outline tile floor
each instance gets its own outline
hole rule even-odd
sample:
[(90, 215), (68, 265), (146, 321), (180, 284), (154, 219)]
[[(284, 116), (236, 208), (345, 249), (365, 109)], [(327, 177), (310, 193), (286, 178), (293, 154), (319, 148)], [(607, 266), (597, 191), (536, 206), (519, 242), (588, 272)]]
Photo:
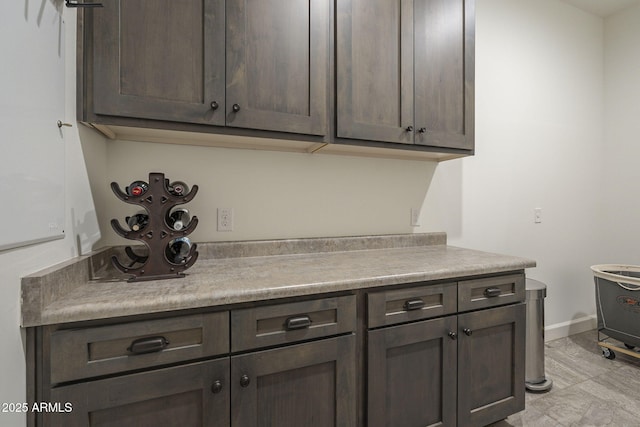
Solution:
[(494, 427), (525, 426), (529, 427), (564, 426), (599, 426), (636, 427), (640, 426), (640, 360), (617, 352), (615, 360), (609, 360), (603, 357), (601, 350), (597, 345), (597, 331), (594, 330), (548, 342), (545, 347), (545, 368), (546, 376), (553, 381), (553, 388), (547, 393), (526, 393), (526, 410), (492, 425)]

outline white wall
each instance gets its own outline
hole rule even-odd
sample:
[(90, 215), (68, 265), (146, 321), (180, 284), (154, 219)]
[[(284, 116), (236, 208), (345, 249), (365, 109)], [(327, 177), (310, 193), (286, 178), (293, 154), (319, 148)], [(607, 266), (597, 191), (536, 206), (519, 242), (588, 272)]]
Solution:
[[(81, 252), (89, 251), (100, 233), (86, 169), (92, 170), (95, 176), (105, 172), (106, 146), (103, 139), (94, 133), (74, 128), (65, 128), (65, 157), (66, 165), (65, 212), (66, 218), (65, 239), (11, 250), (0, 251), (0, 335), (2, 342), (0, 349), (0, 403), (25, 402), (26, 391), (24, 333), (20, 329), (20, 281), (23, 276), (76, 256)], [(16, 6), (5, 8), (2, 19), (3, 33), (11, 34), (11, 28), (27, 25), (35, 32), (39, 31), (40, 19), (54, 19), (62, 8), (62, 2), (41, 1), (37, 2), (25, 0)], [(65, 10), (63, 14), (66, 37), (63, 42), (66, 67), (66, 82), (65, 111), (60, 111), (60, 117), (74, 122), (75, 110), (75, 12)], [(23, 45), (21, 55), (12, 57), (3, 52), (2, 79), (18, 82), (24, 77), (9, 65), (13, 62), (24, 61), (30, 50), (28, 45)], [(4, 427), (25, 426), (25, 414), (0, 412), (0, 425)], [(92, 147), (95, 156), (86, 162), (78, 132), (83, 133), (83, 140)], [(46, 69), (47, 63), (37, 63), (37, 59), (31, 58), (36, 65)]]
[[(528, 257), (537, 261), (537, 267), (528, 271), (528, 276), (547, 283), (546, 324), (554, 326), (595, 313), (593, 278), (588, 266), (601, 261), (601, 164), (603, 149), (603, 20), (564, 3), (552, 0), (477, 0), (476, 65), (476, 153), (474, 157), (444, 163), (438, 166), (423, 209), (424, 223), (431, 228), (447, 231), (449, 244)], [(542, 223), (534, 224), (534, 208), (542, 208)]]
[(608, 18), (605, 23), (605, 120), (607, 152), (604, 165), (604, 196), (606, 216), (602, 225), (606, 232), (602, 263), (613, 263), (640, 264), (640, 51), (638, 47), (640, 40), (640, 5)]

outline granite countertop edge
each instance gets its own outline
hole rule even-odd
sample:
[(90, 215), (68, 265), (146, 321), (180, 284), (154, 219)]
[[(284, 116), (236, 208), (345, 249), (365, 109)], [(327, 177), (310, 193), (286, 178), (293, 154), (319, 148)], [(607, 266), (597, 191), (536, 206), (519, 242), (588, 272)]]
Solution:
[[(292, 243), (288, 241), (285, 253), (279, 248), (274, 255), (262, 251), (258, 254), (245, 248), (240, 251), (250, 256), (237, 256), (238, 244), (233, 244), (234, 255), (226, 258), (219, 253), (216, 259), (200, 259), (186, 278), (131, 283), (121, 280), (98, 280), (89, 278), (97, 269), (104, 268), (105, 260), (114, 252), (108, 249), (64, 263), (23, 278), (22, 289), (22, 327), (30, 327), (220, 306), (318, 294), (342, 292), (425, 281), (432, 281), (524, 270), (536, 266), (535, 260), (449, 246), (439, 233), (427, 239), (416, 240), (416, 245), (409, 244), (375, 245), (373, 249), (349, 243), (346, 250), (339, 245), (333, 247), (338, 249), (320, 252), (305, 252), (297, 248), (291, 251)], [(303, 244), (326, 249), (326, 244), (311, 239)]]

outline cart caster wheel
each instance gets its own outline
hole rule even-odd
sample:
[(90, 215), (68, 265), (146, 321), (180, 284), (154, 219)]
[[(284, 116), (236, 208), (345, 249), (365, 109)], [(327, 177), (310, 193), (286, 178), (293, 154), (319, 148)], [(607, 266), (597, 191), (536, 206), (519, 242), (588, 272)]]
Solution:
[(603, 357), (607, 358), (605, 359), (614, 360), (615, 358), (615, 353), (609, 349), (607, 348), (603, 348), (602, 351)]
[(631, 345), (624, 343), (626, 344), (624, 344), (626, 348), (631, 350), (635, 349), (635, 346)]

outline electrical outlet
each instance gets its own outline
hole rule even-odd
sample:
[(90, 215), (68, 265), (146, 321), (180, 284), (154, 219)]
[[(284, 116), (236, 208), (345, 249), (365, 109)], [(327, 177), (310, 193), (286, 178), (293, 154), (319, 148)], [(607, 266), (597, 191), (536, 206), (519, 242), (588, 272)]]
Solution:
[(420, 209), (418, 208), (411, 208), (411, 217), (410, 222), (411, 226), (416, 227), (420, 226)]
[(541, 223), (542, 221), (542, 208), (534, 208), (534, 223)]
[(217, 208), (217, 231), (233, 231), (233, 208)]

